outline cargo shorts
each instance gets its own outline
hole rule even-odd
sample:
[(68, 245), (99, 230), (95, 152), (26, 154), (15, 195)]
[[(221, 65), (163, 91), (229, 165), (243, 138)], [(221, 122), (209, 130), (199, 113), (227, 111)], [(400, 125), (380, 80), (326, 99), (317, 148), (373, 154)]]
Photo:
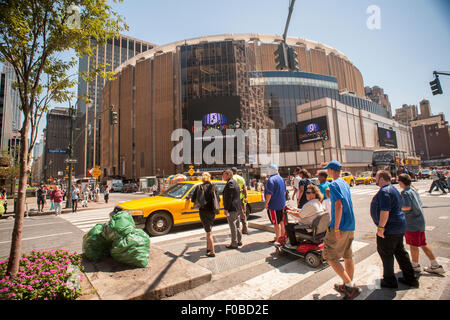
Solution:
[(328, 261), (337, 261), (342, 258), (347, 259), (351, 259), (353, 256), (352, 247), (352, 243), (354, 239), (354, 231), (339, 231), (342, 238), (339, 242), (336, 238), (335, 231), (333, 228), (328, 228), (324, 241), (323, 258)]

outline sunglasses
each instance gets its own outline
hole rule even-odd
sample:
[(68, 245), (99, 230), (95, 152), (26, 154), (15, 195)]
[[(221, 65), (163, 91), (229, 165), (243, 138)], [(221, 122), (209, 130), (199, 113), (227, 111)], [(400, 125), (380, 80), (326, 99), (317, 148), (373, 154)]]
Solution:
[(315, 192), (311, 192), (307, 191), (306, 194), (315, 194)]

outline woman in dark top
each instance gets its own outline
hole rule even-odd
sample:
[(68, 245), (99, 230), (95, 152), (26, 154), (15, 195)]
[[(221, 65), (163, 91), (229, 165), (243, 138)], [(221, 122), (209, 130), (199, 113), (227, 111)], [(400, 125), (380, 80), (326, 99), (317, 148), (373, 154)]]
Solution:
[(217, 187), (210, 182), (211, 178), (210, 174), (206, 172), (202, 174), (202, 182), (204, 183), (198, 185), (195, 189), (191, 198), (191, 202), (196, 203), (202, 201), (201, 199), (200, 192), (202, 192), (204, 196), (204, 202), (199, 204), (199, 212), (200, 218), (206, 233), (207, 245), (207, 251), (206, 255), (209, 257), (215, 257), (214, 242), (213, 244), (212, 229), (214, 222), (216, 212), (214, 204), (214, 199), (216, 198), (219, 204), (219, 199)]

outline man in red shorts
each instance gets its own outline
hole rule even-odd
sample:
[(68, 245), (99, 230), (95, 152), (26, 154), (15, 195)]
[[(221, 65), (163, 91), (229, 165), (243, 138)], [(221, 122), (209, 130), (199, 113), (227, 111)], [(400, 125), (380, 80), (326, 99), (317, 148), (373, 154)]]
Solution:
[(398, 179), (399, 181), (399, 185), (403, 191), (401, 192), (402, 200), (402, 210), (405, 214), (407, 226), (407, 230), (405, 234), (406, 243), (410, 246), (411, 258), (412, 265), (415, 272), (421, 272), (421, 267), (418, 262), (419, 260), (419, 248), (423, 248), (422, 249), (429, 259), (431, 263), (431, 267), (423, 269), (427, 272), (441, 274), (445, 273), (445, 271), (441, 265), (439, 265), (431, 249), (427, 246), (425, 235), (425, 223), (424, 214), (421, 201), (419, 195), (415, 189), (411, 188), (411, 179), (409, 175), (405, 174), (401, 174)]

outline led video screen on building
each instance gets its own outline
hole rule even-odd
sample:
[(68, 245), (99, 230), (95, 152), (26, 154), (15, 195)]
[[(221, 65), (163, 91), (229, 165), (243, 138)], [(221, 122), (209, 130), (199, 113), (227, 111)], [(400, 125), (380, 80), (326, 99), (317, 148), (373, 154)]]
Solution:
[(382, 128), (378, 127), (378, 131), (379, 141), (381, 147), (396, 148), (398, 147), (397, 143), (396, 132), (392, 130)]
[(188, 103), (187, 114), (186, 114), (188, 126), (190, 131), (193, 131), (195, 121), (202, 121), (203, 132), (209, 129), (217, 129), (223, 132), (227, 129), (236, 129), (241, 127), (240, 119), (240, 97), (232, 96), (220, 96), (218, 97), (208, 97), (191, 100)]
[(326, 116), (322, 117), (316, 118), (310, 120), (299, 122), (297, 125), (297, 131), (298, 143), (300, 144), (317, 141), (321, 141), (321, 136), (325, 137), (326, 141), (328, 138), (328, 128), (327, 117)]

